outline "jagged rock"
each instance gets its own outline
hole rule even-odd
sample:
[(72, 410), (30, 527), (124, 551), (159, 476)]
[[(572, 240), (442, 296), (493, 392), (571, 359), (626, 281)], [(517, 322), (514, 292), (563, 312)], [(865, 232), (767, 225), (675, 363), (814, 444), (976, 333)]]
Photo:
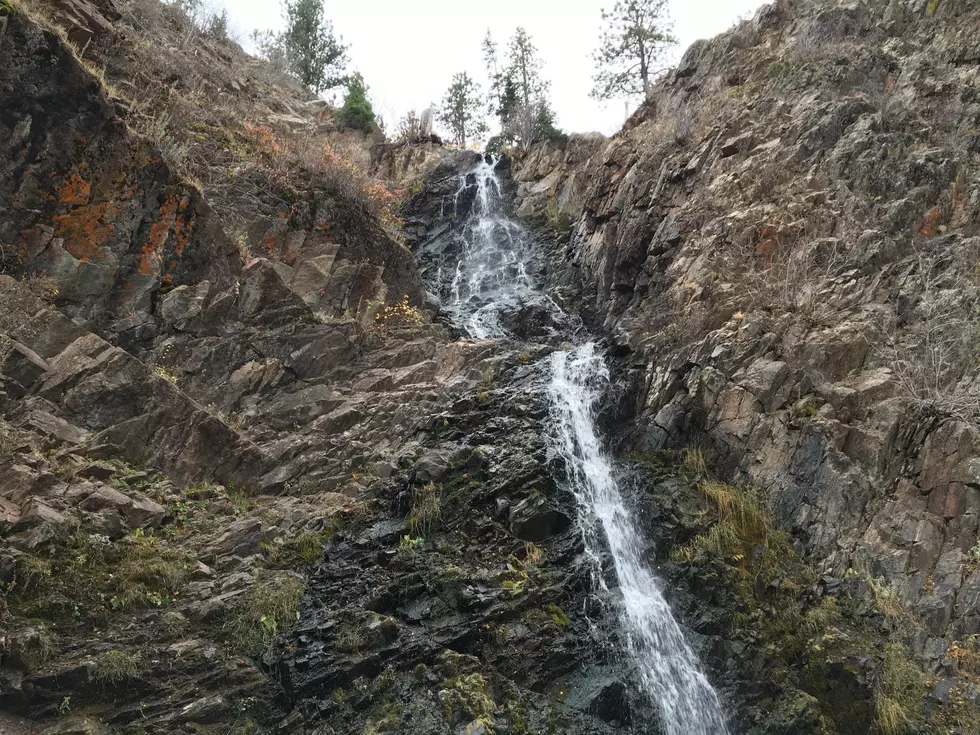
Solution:
[(511, 508), (509, 515), (510, 528), (516, 537), (530, 541), (543, 541), (567, 529), (571, 524), (571, 520), (562, 512), (550, 504), (545, 498), (538, 496), (531, 496)]

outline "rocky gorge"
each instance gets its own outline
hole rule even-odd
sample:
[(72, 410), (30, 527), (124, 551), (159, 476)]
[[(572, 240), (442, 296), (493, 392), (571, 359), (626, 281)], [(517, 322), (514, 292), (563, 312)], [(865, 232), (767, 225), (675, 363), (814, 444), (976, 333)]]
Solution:
[[(591, 525), (575, 478), (586, 436), (555, 443), (556, 404), (583, 385), (600, 386), (586, 410), (600, 461), (636, 533), (631, 558), (655, 586), (727, 720), (704, 733), (976, 733), (980, 722), (980, 566), (976, 357), (980, 118), (980, 8), (965, 0), (866, 2), (779, 0), (714, 40), (696, 43), (617, 136), (575, 135), (490, 160), (430, 143), (395, 147), (337, 129), (328, 107), (228, 46), (189, 36), (163, 5), (105, 0), (0, 3), (0, 408), (0, 713), (11, 732), (692, 733), (656, 695), (621, 603), (630, 590), (611, 526)], [(408, 191), (398, 210), (399, 234), (369, 181), (335, 173), (341, 147), (359, 168)], [(553, 388), (585, 343), (604, 356), (606, 368)], [(474, 240), (473, 218), (482, 214), (499, 232)], [(196, 60), (175, 77), (171, 56)]]

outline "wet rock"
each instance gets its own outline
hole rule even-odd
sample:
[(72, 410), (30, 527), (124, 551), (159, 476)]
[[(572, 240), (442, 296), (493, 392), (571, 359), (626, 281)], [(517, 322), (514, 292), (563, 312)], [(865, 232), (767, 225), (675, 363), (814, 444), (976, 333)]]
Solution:
[(520, 502), (511, 508), (509, 514), (509, 521), (512, 532), (519, 538), (534, 542), (543, 541), (567, 529), (571, 524), (570, 518), (561, 511), (549, 503), (547, 499), (542, 496), (532, 496)]

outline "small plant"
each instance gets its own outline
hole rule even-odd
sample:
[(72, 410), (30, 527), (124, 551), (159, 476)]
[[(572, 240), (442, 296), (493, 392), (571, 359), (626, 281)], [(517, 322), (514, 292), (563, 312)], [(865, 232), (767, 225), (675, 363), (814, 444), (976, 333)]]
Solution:
[(420, 311), (415, 307), (410, 305), (408, 296), (406, 294), (401, 301), (393, 305), (386, 306), (382, 304), (382, 308), (375, 318), (375, 328), (384, 337), (391, 329), (421, 326), (423, 322), (423, 317)]
[(172, 385), (177, 386), (179, 381), (179, 378), (172, 374), (162, 365), (156, 365), (154, 368), (155, 373)]
[(412, 535), (424, 536), (434, 529), (441, 516), (441, 489), (431, 482), (423, 486), (415, 488), (413, 495), (413, 500), (409, 520), (409, 528)]
[(96, 678), (102, 683), (114, 683), (133, 678), (138, 674), (140, 667), (140, 660), (138, 656), (117, 650), (113, 650), (100, 654), (96, 658)]
[(65, 696), (62, 700), (58, 707), (58, 713), (63, 716), (68, 715), (71, 711), (71, 696)]
[(402, 553), (411, 553), (422, 548), (424, 545), (424, 539), (421, 537), (413, 537), (409, 535), (405, 535), (401, 539), (399, 543), (398, 551)]

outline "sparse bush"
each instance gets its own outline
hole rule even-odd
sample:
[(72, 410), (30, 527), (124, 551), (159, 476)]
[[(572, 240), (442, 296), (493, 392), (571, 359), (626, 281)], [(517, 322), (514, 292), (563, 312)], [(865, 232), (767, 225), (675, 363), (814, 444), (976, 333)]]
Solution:
[(420, 130), (420, 120), (416, 110), (411, 110), (398, 120), (396, 132), (397, 137), (396, 140), (401, 141), (413, 142), (418, 139)]
[[(980, 293), (978, 289), (976, 263), (980, 261), (980, 256), (975, 247), (946, 248), (942, 253), (916, 251), (914, 270), (909, 277), (909, 285), (902, 296), (914, 304), (902, 324), (897, 317), (881, 326), (873, 341), (874, 348), (885, 365), (891, 369), (899, 386), (912, 404), (922, 409), (976, 423), (980, 422), (980, 395), (972, 384), (978, 359), (978, 341), (980, 337)], [(901, 305), (896, 303), (896, 311), (900, 311)]]
[(420, 326), (423, 322), (422, 314), (417, 308), (410, 305), (407, 294), (401, 301), (393, 305), (386, 306), (382, 304), (382, 308), (375, 318), (375, 328), (383, 337), (392, 329)]

